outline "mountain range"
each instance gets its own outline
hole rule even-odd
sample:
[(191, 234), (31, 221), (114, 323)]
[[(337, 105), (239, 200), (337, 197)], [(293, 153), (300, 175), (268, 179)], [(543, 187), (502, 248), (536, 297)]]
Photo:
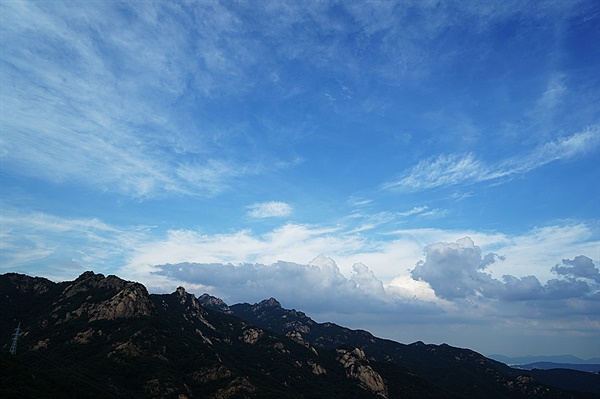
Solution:
[(511, 365), (521, 365), (537, 363), (550, 363), (563, 364), (596, 365), (600, 364), (600, 358), (581, 359), (581, 358), (571, 355), (545, 356), (529, 356), (511, 357), (499, 354), (491, 354), (486, 357)]
[[(60, 398), (69, 397), (104, 398), (385, 398), (596, 398), (600, 392), (600, 374), (570, 370), (519, 370), (468, 349), (417, 342), (408, 345), (376, 337), (367, 331), (350, 329), (331, 323), (317, 323), (302, 312), (283, 308), (276, 299), (271, 298), (256, 304), (238, 304), (229, 306), (221, 300), (208, 294), (197, 297), (181, 287), (171, 294), (150, 294), (142, 284), (86, 271), (75, 280), (56, 283), (43, 278), (11, 273), (0, 275), (0, 366), (0, 397), (5, 398)], [(17, 325), (20, 332), (14, 348)]]

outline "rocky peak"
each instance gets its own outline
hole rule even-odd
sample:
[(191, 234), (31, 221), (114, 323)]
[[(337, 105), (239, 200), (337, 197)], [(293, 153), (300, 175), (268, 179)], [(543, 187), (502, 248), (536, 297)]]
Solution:
[(210, 295), (206, 293), (199, 297), (198, 296), (198, 301), (205, 307), (209, 309), (217, 311), (223, 313), (232, 315), (234, 313), (231, 309), (224, 301), (219, 298)]
[(96, 274), (90, 271), (84, 273), (64, 289), (55, 305), (58, 305), (53, 312), (57, 317), (62, 307), (71, 307), (75, 296), (85, 292), (87, 296), (74, 310), (68, 311), (60, 321), (66, 321), (86, 315), (90, 321), (99, 320), (111, 320), (119, 318), (141, 317), (148, 316), (154, 312), (154, 306), (145, 287), (141, 284), (124, 280), (112, 275), (105, 277), (101, 274)]
[(189, 293), (181, 286), (176, 289), (176, 291), (171, 295), (175, 295), (177, 297), (178, 301), (183, 307), (183, 318), (191, 322), (193, 318), (198, 320), (210, 328), (214, 330), (216, 328), (210, 324), (206, 319), (207, 315), (207, 311), (204, 309), (202, 304), (199, 300), (194, 294)]
[(186, 288), (179, 286), (173, 294), (177, 297), (179, 302), (183, 305), (187, 305), (187, 308), (198, 310), (202, 310), (204, 312), (201, 305), (197, 299), (194, 294), (189, 293), (184, 289)]
[(140, 284), (134, 283), (129, 283), (109, 300), (104, 302), (102, 308), (99, 309), (95, 317), (97, 319), (109, 319), (133, 317), (148, 316), (154, 311), (154, 306), (150, 299), (146, 288)]
[(254, 306), (256, 309), (269, 308), (281, 308), (281, 304), (275, 298), (271, 297), (271, 298), (264, 300), (260, 302)]
[(184, 287), (180, 286), (176, 289), (175, 293), (179, 298), (183, 298), (185, 300), (186, 297), (187, 299), (188, 294), (185, 289)]
[(127, 284), (140, 284), (138, 283), (132, 283), (113, 275), (106, 277), (102, 274), (96, 274), (91, 271), (87, 271), (82, 274), (71, 284), (65, 288), (62, 295), (65, 297), (71, 297), (80, 293), (99, 289), (106, 290), (122, 290)]
[(7, 273), (5, 276), (10, 283), (16, 288), (16, 290), (24, 294), (33, 294), (37, 295), (46, 293), (57, 284), (45, 278), (35, 277), (31, 277), (23, 274), (13, 273)]

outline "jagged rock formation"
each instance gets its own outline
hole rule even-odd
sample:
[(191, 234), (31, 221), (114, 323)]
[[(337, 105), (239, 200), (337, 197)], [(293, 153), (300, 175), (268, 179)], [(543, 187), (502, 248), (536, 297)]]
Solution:
[(253, 328), (249, 328), (245, 330), (244, 329), (243, 334), (239, 339), (246, 343), (252, 345), (256, 344), (261, 336), (263, 335), (263, 331), (259, 329)]
[(202, 306), (208, 309), (215, 310), (225, 314), (233, 315), (233, 312), (225, 302), (219, 298), (210, 295), (205, 293), (199, 297), (198, 296), (198, 300)]
[(314, 361), (309, 360), (307, 363), (309, 367), (310, 367), (313, 374), (317, 375), (326, 374), (327, 372), (325, 368), (318, 364), (313, 362)]
[[(56, 306), (51, 315), (61, 323), (86, 314), (89, 321), (104, 320), (113, 320), (119, 318), (141, 317), (150, 316), (154, 311), (154, 306), (145, 287), (138, 283), (125, 281), (115, 276), (105, 277), (101, 274), (95, 274), (91, 272), (85, 272), (70, 285), (66, 287), (56, 302)], [(63, 309), (68, 309), (74, 301), (74, 297), (86, 295), (85, 301), (77, 308), (64, 313)], [(101, 298), (94, 298), (93, 295), (99, 295)], [(109, 298), (103, 300), (104, 296)]]
[(346, 371), (347, 376), (358, 381), (361, 388), (368, 390), (378, 395), (387, 399), (388, 397), (388, 389), (382, 377), (372, 369), (363, 351), (359, 348), (354, 348), (353, 350), (342, 348), (336, 349), (337, 359), (342, 365)]

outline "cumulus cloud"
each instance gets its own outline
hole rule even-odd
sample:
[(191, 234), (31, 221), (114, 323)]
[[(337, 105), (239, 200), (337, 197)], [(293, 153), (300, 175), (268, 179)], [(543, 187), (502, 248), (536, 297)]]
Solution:
[(486, 267), (504, 258), (492, 253), (482, 256), (481, 250), (468, 236), (451, 243), (442, 242), (430, 245), (425, 248), (426, 259), (419, 262), (411, 272), (412, 277), (428, 283), (439, 297), (450, 300), (478, 297), (508, 301), (520, 301), (541, 300), (548, 301), (572, 298), (584, 300), (593, 299), (588, 294), (599, 289), (600, 273), (590, 258), (582, 255), (572, 260), (563, 259), (563, 266), (557, 265), (550, 270), (564, 279), (556, 278), (548, 280), (543, 286), (535, 276), (516, 277), (511, 275), (504, 275), (501, 280), (496, 279), (486, 272)]
[[(220, 296), (230, 303), (252, 301), (256, 302), (271, 296), (278, 298), (286, 306), (313, 312), (325, 312), (356, 313), (372, 311), (383, 312), (390, 311), (403, 303), (398, 298), (394, 299), (387, 294), (383, 284), (366, 265), (358, 263), (353, 266), (354, 272), (350, 278), (343, 275), (334, 260), (320, 255), (307, 264), (279, 261), (270, 265), (245, 263), (236, 265), (219, 263), (188, 263), (156, 265), (157, 273), (175, 280), (194, 284), (208, 290), (212, 290), (211, 294)], [(413, 303), (415, 308), (419, 304)]]
[(555, 265), (552, 269), (553, 272), (571, 279), (582, 278), (591, 280), (597, 283), (600, 283), (600, 270), (596, 267), (591, 259), (585, 256), (579, 255), (572, 260), (566, 259), (562, 259), (562, 265)]
[[(589, 278), (565, 278), (561, 275), (543, 284), (534, 276), (517, 277), (505, 274), (500, 280), (492, 277), (485, 269), (491, 264), (500, 261), (501, 257), (492, 253), (483, 255), (481, 250), (468, 236), (455, 242), (431, 244), (425, 248), (426, 259), (418, 263), (410, 275), (399, 275), (386, 284), (365, 263), (355, 263), (350, 274), (344, 274), (333, 259), (320, 255), (307, 264), (281, 261), (269, 264), (257, 263), (196, 263), (190, 262), (154, 265), (151, 272), (174, 283), (196, 288), (197, 293), (208, 292), (222, 298), (228, 303), (255, 302), (272, 296), (277, 298), (287, 307), (301, 309), (311, 314), (326, 314), (335, 319), (344, 315), (369, 313), (403, 315), (423, 314), (423, 322), (435, 314), (442, 318), (437, 322), (472, 322), (484, 318), (490, 321), (505, 317), (522, 320), (552, 320), (565, 317), (575, 318), (588, 317), (597, 311), (599, 285), (591, 283)], [(589, 258), (578, 257), (577, 261), (566, 260), (569, 270), (564, 272), (570, 276), (582, 274), (580, 270), (573, 271), (572, 264), (588, 264)]]
[(520, 278), (509, 275), (504, 275), (502, 278), (504, 286), (497, 286), (504, 288), (503, 298), (507, 300), (530, 300), (539, 298), (543, 295), (544, 289), (537, 278), (534, 276), (527, 276)]
[(489, 289), (493, 290), (498, 283), (489, 274), (484, 271), (487, 265), (494, 260), (496, 254), (489, 254), (482, 258), (480, 248), (476, 246), (471, 238), (465, 237), (453, 243), (440, 243), (428, 245), (425, 249), (426, 260), (418, 263), (411, 273), (413, 278), (423, 280), (429, 283), (438, 295), (446, 299), (463, 298), (470, 295), (481, 294)]
[[(369, 249), (369, 243), (358, 234), (344, 232), (334, 228), (294, 224), (289, 223), (274, 229), (264, 234), (257, 234), (248, 229), (228, 233), (214, 234), (202, 234), (196, 231), (183, 229), (167, 231), (165, 235), (149, 239), (133, 248), (126, 265), (121, 268), (121, 275), (127, 278), (139, 281), (149, 282), (154, 280), (154, 264), (199, 263), (230, 263), (235, 264), (248, 263), (271, 264), (283, 259), (289, 262), (304, 264), (316, 254), (322, 253), (337, 257), (346, 257)], [(153, 286), (159, 290), (167, 289), (172, 284)]]
[[(354, 311), (373, 311), (406, 314), (445, 312), (447, 318), (493, 317), (500, 313), (504, 317), (529, 317), (535, 319), (595, 314), (600, 297), (598, 269), (590, 257), (572, 255), (554, 267), (550, 267), (560, 255), (575, 251), (594, 252), (598, 243), (589, 239), (590, 230), (582, 226), (567, 226), (538, 229), (526, 236), (508, 237), (502, 234), (490, 235), (478, 233), (456, 240), (457, 232), (431, 230), (404, 230), (396, 239), (374, 243), (357, 234), (350, 234), (335, 228), (288, 224), (261, 235), (244, 230), (227, 234), (208, 235), (189, 230), (172, 230), (162, 236), (154, 229), (141, 226), (122, 227), (110, 225), (98, 219), (66, 219), (42, 213), (23, 213), (5, 206), (1, 220), (3, 228), (0, 243), (2, 264), (25, 273), (42, 275), (59, 280), (71, 279), (89, 267), (104, 273), (115, 273), (125, 278), (142, 282), (153, 292), (168, 292), (181, 284), (198, 293), (208, 292), (233, 302), (255, 301), (274, 296), (287, 306), (316, 313), (333, 315)], [(538, 263), (545, 264), (550, 278), (540, 281), (540, 266), (530, 267)], [(321, 256), (307, 263), (305, 259), (315, 253), (329, 253), (337, 261)], [(483, 251), (474, 241), (495, 252)], [(424, 247), (425, 258), (418, 263)], [(504, 266), (513, 262), (512, 269)]]
[(292, 213), (293, 209), (289, 204), (282, 202), (274, 201), (269, 202), (257, 203), (248, 206), (248, 215), (253, 218), (258, 219), (268, 218), (275, 217), (284, 217), (288, 216)]
[(353, 272), (352, 280), (355, 282), (358, 289), (363, 292), (381, 298), (385, 296), (385, 291), (383, 283), (377, 278), (372, 270), (362, 263), (357, 263), (353, 265)]

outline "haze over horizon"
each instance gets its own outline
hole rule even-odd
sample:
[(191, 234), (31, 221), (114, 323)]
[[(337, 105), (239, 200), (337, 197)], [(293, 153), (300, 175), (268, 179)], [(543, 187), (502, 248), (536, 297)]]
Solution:
[(600, 8), (597, 1), (475, 1), (171, 2), (50, 2), (6, 1), (0, 2), (0, 271), (42, 276), (57, 281), (74, 279), (86, 269), (141, 282), (152, 292), (170, 292), (180, 285), (198, 295), (207, 292), (230, 304), (276, 297), (284, 307), (298, 309), (320, 322), (329, 321), (402, 342), (442, 343), (510, 356), (571, 354), (585, 359), (600, 356)]

